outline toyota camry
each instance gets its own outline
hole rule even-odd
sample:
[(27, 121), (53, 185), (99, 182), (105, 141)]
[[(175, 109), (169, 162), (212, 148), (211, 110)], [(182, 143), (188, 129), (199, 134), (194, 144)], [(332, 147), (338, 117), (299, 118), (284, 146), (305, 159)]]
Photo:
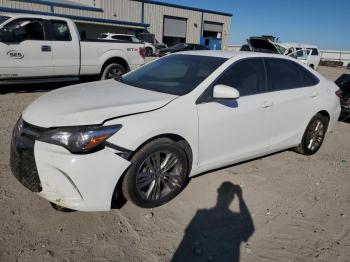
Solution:
[(147, 208), (157, 207), (171, 200), (181, 192), (190, 177), (211, 170), (291, 148), (301, 154), (312, 155), (320, 149), (327, 131), (332, 129), (340, 114), (339, 88), (316, 72), (293, 59), (285, 56), (244, 52), (206, 51), (192, 51), (170, 55), (152, 62), (117, 79), (76, 85), (52, 91), (44, 95), (26, 108), (14, 129), (11, 148), (11, 168), (14, 175), (23, 185), (54, 204), (74, 210), (89, 211), (110, 211), (112, 199), (122, 196), (140, 207)]

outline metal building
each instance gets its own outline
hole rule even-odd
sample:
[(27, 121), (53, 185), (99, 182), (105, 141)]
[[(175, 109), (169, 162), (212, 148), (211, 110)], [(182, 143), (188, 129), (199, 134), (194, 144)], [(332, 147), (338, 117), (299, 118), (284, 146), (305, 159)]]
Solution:
[(201, 43), (211, 47), (212, 49), (227, 48), (231, 26), (231, 20), (232, 14), (171, 4), (150, 0), (38, 0), (0, 0), (0, 12), (13, 12), (60, 15), (73, 19), (77, 24), (82, 36), (90, 39), (99, 37), (101, 33), (109, 32), (114, 33), (128, 33), (135, 34), (142, 38), (146, 41), (156, 43), (163, 43), (170, 45), (181, 42), (194, 43)]

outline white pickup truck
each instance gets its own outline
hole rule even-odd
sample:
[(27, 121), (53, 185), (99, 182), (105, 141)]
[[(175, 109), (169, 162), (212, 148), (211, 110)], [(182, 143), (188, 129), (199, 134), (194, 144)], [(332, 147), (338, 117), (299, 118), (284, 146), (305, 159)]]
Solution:
[(14, 14), (0, 13), (0, 85), (26, 83), (68, 81), (77, 80), (83, 76), (97, 76), (101, 79), (107, 79), (119, 76), (144, 64), (145, 50), (143, 44), (122, 41), (82, 40), (75, 24), (72, 20), (60, 17), (24, 14)]

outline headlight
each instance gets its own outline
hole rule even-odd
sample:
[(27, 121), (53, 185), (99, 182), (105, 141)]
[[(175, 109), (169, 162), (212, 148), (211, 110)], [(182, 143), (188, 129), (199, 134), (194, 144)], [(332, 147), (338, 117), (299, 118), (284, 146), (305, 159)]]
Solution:
[(111, 126), (86, 126), (68, 127), (56, 128), (49, 130), (42, 134), (38, 140), (49, 143), (59, 145), (64, 147), (73, 153), (85, 153), (96, 150), (104, 146), (105, 141), (114, 134), (121, 129), (122, 125), (115, 125)]

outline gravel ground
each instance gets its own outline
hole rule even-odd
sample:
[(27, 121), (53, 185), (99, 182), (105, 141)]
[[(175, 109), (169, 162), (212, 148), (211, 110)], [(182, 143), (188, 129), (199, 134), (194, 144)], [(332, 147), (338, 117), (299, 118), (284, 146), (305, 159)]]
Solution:
[[(11, 129), (25, 107), (44, 92), (60, 86), (56, 85), (48, 87), (35, 87), (31, 86), (2, 89), (0, 97), (0, 222), (0, 261), (183, 261), (350, 261), (350, 123), (338, 122), (334, 131), (328, 134), (325, 143), (316, 155), (308, 157), (287, 151), (208, 173), (192, 179), (188, 187), (173, 201), (162, 207), (151, 210), (140, 209), (127, 202), (122, 208), (106, 212), (90, 213), (78, 212), (64, 213), (55, 211), (48, 202), (21, 186), (11, 174), (8, 164)], [(334, 80), (347, 70), (323, 67), (318, 70), (330, 79)]]

